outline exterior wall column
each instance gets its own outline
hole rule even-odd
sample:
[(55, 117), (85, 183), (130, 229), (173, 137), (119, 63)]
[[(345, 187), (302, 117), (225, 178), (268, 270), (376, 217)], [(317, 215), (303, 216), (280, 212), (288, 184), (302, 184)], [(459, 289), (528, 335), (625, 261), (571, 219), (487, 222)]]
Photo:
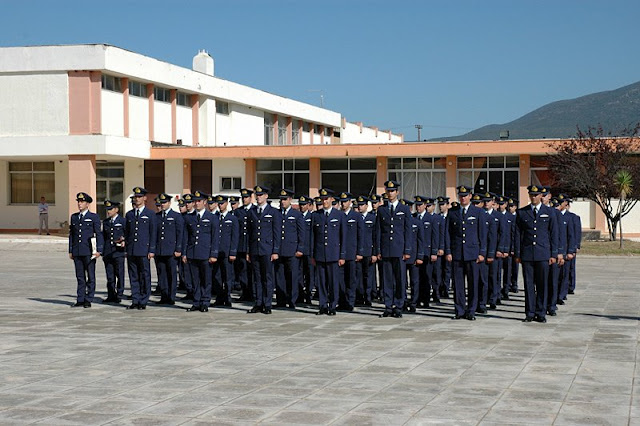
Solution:
[(519, 205), (522, 206), (527, 204), (528, 196), (528, 192), (527, 188), (531, 183), (530, 160), (530, 154), (522, 154), (519, 156), (520, 170), (520, 176), (519, 199)]
[(309, 123), (309, 130), (310, 144), (314, 144), (314, 142), (315, 126), (313, 123)]
[(191, 160), (189, 159), (183, 159), (182, 164), (183, 162), (183, 187), (182, 194), (186, 194), (191, 192)]
[(94, 212), (96, 211), (96, 167), (96, 159), (95, 155), (69, 155), (69, 166), (68, 164), (69, 182), (68, 190), (69, 198), (69, 216), (73, 213), (78, 211), (76, 199), (77, 192), (85, 192), (91, 196), (94, 200), (89, 209)]
[(457, 188), (457, 156), (453, 155), (448, 155), (446, 158), (446, 170), (445, 174), (446, 196), (450, 198), (450, 202), (457, 199), (456, 186)]
[(315, 197), (315, 194), (318, 194), (321, 185), (321, 181), (320, 158), (309, 158), (309, 192), (308, 196)]
[(69, 132), (71, 135), (92, 134), (101, 134), (101, 72), (97, 71), (71, 71), (68, 73), (69, 93)]
[(385, 192), (384, 182), (388, 180), (388, 157), (376, 157), (376, 194), (380, 194)]
[(255, 158), (249, 158), (245, 160), (245, 175), (244, 180), (245, 184), (244, 187), (249, 188), (253, 188), (256, 184), (256, 170), (257, 162)]
[(154, 130), (154, 88), (153, 84), (147, 84), (146, 87), (147, 87), (148, 105), (149, 129), (148, 133), (149, 141), (153, 141), (155, 139)]
[(129, 137), (130, 132), (129, 119), (129, 94), (130, 96), (129, 89), (129, 78), (122, 78), (121, 81), (122, 86), (123, 102), (123, 137)]

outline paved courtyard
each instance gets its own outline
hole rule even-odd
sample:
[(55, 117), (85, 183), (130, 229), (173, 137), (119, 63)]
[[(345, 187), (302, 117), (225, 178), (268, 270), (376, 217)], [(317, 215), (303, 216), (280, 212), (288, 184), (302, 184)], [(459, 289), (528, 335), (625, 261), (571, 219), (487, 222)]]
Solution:
[[(276, 311), (271, 316), (245, 314), (246, 305), (234, 304), (233, 309), (212, 309), (207, 313), (186, 313), (183, 305), (172, 307), (148, 307), (146, 311), (127, 311), (122, 307), (94, 303), (92, 309), (70, 309), (75, 293), (73, 266), (63, 245), (0, 241), (0, 425), (33, 423), (52, 424), (147, 424), (151, 425), (250, 424), (319, 424), (350, 425), (379, 424), (640, 424), (640, 392), (636, 384), (640, 301), (640, 258), (580, 258), (578, 266), (579, 281), (577, 291), (547, 324), (522, 323), (524, 302), (522, 292), (488, 315), (479, 315), (477, 321), (451, 321), (452, 301), (401, 319), (379, 318), (377, 309), (317, 317), (312, 310)], [(98, 298), (107, 297), (102, 262), (97, 265)]]

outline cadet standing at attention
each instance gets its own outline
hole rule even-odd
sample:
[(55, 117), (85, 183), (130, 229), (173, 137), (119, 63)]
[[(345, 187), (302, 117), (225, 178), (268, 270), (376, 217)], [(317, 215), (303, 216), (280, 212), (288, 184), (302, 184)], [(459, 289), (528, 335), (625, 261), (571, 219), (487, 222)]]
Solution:
[(234, 261), (236, 260), (239, 236), (239, 228), (237, 218), (228, 209), (228, 198), (224, 195), (217, 195), (215, 199), (220, 209), (218, 261), (213, 265), (214, 272), (213, 277), (213, 281), (215, 288), (216, 299), (214, 306), (232, 307), (231, 292), (234, 280)]
[(276, 293), (277, 307), (284, 308), (295, 309), (298, 299), (300, 266), (299, 263), (303, 255), (305, 249), (306, 239), (305, 226), (301, 212), (292, 208), (292, 199), (294, 192), (289, 189), (282, 189), (279, 194), (280, 204), (280, 210), (283, 222), (282, 226), (279, 258), (275, 263)]
[(158, 280), (158, 285), (160, 288), (161, 298), (158, 304), (174, 305), (175, 301), (177, 286), (177, 264), (180, 262), (182, 251), (184, 224), (183, 216), (171, 209), (171, 197), (165, 193), (158, 194), (158, 199), (161, 205), (161, 211), (156, 213), (157, 235), (155, 262)]
[[(91, 196), (83, 192), (79, 192), (76, 197), (79, 212), (71, 215), (70, 220), (69, 245), (69, 258), (74, 261), (75, 270), (77, 281), (77, 302), (71, 307), (80, 307), (89, 308), (93, 299), (95, 291), (95, 259), (100, 256), (103, 251), (104, 242), (100, 227), (100, 220), (97, 214), (89, 211), (89, 204), (93, 201)], [(95, 236), (96, 240), (96, 250), (94, 254), (91, 240)]]
[(119, 215), (119, 209), (120, 203), (115, 201), (105, 200), (104, 205), (108, 216), (103, 221), (103, 225), (102, 230), (104, 242), (103, 262), (104, 262), (107, 281), (107, 298), (104, 303), (120, 303), (122, 299), (125, 285), (125, 269), (124, 264), (126, 252), (124, 241), (124, 234), (126, 223), (125, 219)]
[(303, 255), (300, 260), (299, 291), (298, 302), (303, 302), (311, 306), (312, 293), (315, 287), (315, 267), (312, 265), (310, 253), (310, 246), (312, 227), (312, 212), (313, 204), (311, 199), (307, 196), (301, 195), (298, 200), (299, 205), (304, 225), (305, 239), (306, 243), (304, 247)]
[(248, 226), (248, 215), (250, 210), (253, 206), (252, 201), (252, 196), (253, 192), (251, 189), (243, 188), (240, 191), (242, 206), (234, 210), (233, 213), (236, 217), (238, 221), (239, 231), (238, 245), (236, 259), (234, 263), (234, 275), (241, 288), (241, 294), (238, 301), (245, 301), (249, 302), (253, 301), (253, 289), (252, 268), (247, 259), (249, 241)]
[(340, 196), (341, 211), (346, 215), (346, 225), (347, 233), (346, 246), (344, 250), (345, 254), (345, 264), (341, 267), (340, 282), (340, 293), (338, 309), (346, 311), (353, 311), (355, 303), (357, 283), (356, 276), (356, 264), (362, 260), (362, 255), (363, 249), (362, 245), (363, 223), (360, 219), (359, 214), (352, 209), (353, 197), (349, 192), (342, 192)]
[(133, 209), (126, 213), (125, 239), (125, 245), (127, 253), (127, 263), (132, 296), (132, 304), (126, 308), (144, 310), (149, 300), (151, 289), (151, 278), (150, 261), (155, 255), (157, 232), (155, 224), (155, 212), (145, 207), (147, 190), (141, 187), (134, 187), (132, 199)]
[(363, 224), (363, 229), (362, 246), (363, 250), (362, 254), (363, 258), (356, 266), (358, 289), (357, 301), (364, 306), (368, 307), (372, 306), (372, 299), (375, 288), (376, 273), (375, 272), (375, 263), (378, 258), (374, 255), (373, 244), (374, 246), (375, 213), (368, 211), (368, 203), (369, 199), (365, 196), (359, 196), (357, 199), (357, 208)]

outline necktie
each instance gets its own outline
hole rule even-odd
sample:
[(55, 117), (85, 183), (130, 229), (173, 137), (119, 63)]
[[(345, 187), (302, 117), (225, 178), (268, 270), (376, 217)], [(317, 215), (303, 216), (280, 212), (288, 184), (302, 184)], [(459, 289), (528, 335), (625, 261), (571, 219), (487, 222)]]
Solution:
[(137, 220), (139, 217), (139, 211), (137, 208), (135, 211), (135, 219)]
[(538, 207), (534, 207), (534, 217), (537, 218), (538, 214)]
[(200, 213), (196, 213), (197, 217), (198, 224), (199, 222), (200, 224), (201, 218), (201, 217)]
[(263, 211), (263, 207), (259, 207), (258, 209), (258, 213), (260, 217), (261, 216)]
[(394, 205), (392, 204), (390, 204), (390, 213), (392, 217), (394, 214)]

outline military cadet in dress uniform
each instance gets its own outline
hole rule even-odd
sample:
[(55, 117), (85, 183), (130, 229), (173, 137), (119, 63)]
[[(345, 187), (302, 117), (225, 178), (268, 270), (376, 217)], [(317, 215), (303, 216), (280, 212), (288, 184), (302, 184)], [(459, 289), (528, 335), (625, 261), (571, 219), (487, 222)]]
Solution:
[(382, 316), (387, 317), (392, 316), (401, 319), (406, 297), (406, 273), (405, 262), (409, 259), (411, 250), (411, 212), (408, 207), (401, 204), (398, 199), (398, 190), (401, 184), (394, 180), (389, 180), (384, 183), (388, 200), (387, 205), (378, 208), (376, 220), (376, 238), (375, 247), (378, 258), (383, 264), (385, 310)]
[[(410, 240), (410, 255), (405, 264), (409, 278), (409, 287), (411, 290), (411, 299), (405, 300), (404, 310), (415, 313), (418, 301), (418, 297), (420, 293), (420, 272), (424, 257), (424, 253), (426, 245), (424, 239), (424, 224), (421, 218), (416, 213), (411, 215), (410, 219), (411, 225)], [(409, 200), (403, 199), (399, 201), (410, 208), (414, 203)], [(415, 205), (424, 203), (422, 196), (415, 196)]]
[(498, 301), (501, 305), (501, 300), (509, 300), (509, 295), (510, 279), (512, 258), (511, 254), (513, 245), (513, 228), (515, 224), (513, 217), (508, 210), (509, 199), (503, 196), (496, 197), (497, 211), (503, 222), (503, 228), (505, 243), (504, 251), (502, 251), (502, 256), (501, 265), (498, 271), (498, 285), (501, 287)]
[(531, 184), (528, 188), (531, 204), (517, 210), (515, 244), (515, 258), (522, 263), (525, 291), (525, 322), (537, 321), (542, 323), (546, 322), (547, 303), (547, 289), (549, 273), (549, 266), (556, 262), (558, 255), (558, 237), (557, 222), (551, 208), (542, 204), (541, 200), (542, 196), (541, 187)]
[[(576, 286), (576, 258), (581, 248), (582, 230), (581, 220), (580, 216), (573, 212), (569, 211), (573, 220), (574, 234), (574, 239), (576, 248), (576, 252), (574, 258), (570, 261), (569, 272), (569, 279), (568, 290), (567, 294), (574, 294)], [(570, 199), (567, 208), (570, 211), (571, 201)], [(564, 297), (566, 298), (566, 294)]]
[(298, 202), (302, 216), (304, 227), (306, 245), (304, 246), (303, 255), (300, 260), (299, 289), (298, 303), (302, 303), (311, 304), (312, 293), (315, 287), (315, 268), (311, 261), (309, 241), (311, 241), (313, 204), (312, 200), (307, 195), (300, 195)]
[(217, 262), (219, 243), (219, 218), (207, 209), (207, 201), (208, 195), (197, 189), (191, 196), (195, 203), (195, 211), (185, 217), (185, 230), (183, 240), (184, 251), (182, 261), (189, 264), (194, 292), (192, 305), (187, 311), (207, 312), (211, 302), (212, 272), (212, 265)]
[[(104, 249), (104, 241), (100, 226), (100, 220), (97, 214), (89, 211), (88, 207), (93, 200), (91, 196), (84, 192), (80, 192), (76, 196), (79, 212), (71, 215), (70, 220), (69, 245), (69, 258), (73, 260), (74, 264), (77, 281), (77, 298), (76, 303), (71, 307), (79, 307), (90, 308), (95, 292), (95, 259), (100, 256)], [(96, 241), (96, 248), (94, 252), (91, 240), (95, 235)]]
[(174, 305), (176, 296), (177, 284), (176, 280), (177, 276), (177, 265), (180, 261), (183, 249), (182, 245), (183, 241), (184, 221), (183, 216), (171, 209), (171, 196), (165, 193), (161, 193), (157, 196), (161, 204), (161, 211), (156, 214), (157, 240), (156, 245), (155, 262), (158, 280), (158, 287), (160, 288), (161, 298), (158, 304)]
[(420, 195), (415, 197), (417, 211), (415, 216), (420, 222), (422, 227), (423, 249), (422, 264), (418, 267), (419, 275), (419, 286), (412, 293), (412, 303), (413, 307), (418, 307), (429, 308), (429, 304), (431, 289), (437, 289), (437, 283), (434, 282), (432, 270), (437, 259), (438, 241), (439, 235), (434, 235), (437, 231), (434, 225), (435, 220), (433, 215), (427, 213), (427, 206), (433, 206), (434, 200)]
[(359, 196), (356, 201), (359, 215), (363, 224), (362, 250), (362, 260), (356, 264), (356, 269), (358, 286), (357, 293), (357, 301), (364, 306), (371, 306), (375, 289), (376, 274), (375, 269), (375, 265), (377, 258), (373, 253), (375, 222), (375, 212), (368, 212), (368, 198), (364, 196)]
[(511, 268), (508, 279), (509, 287), (509, 292), (514, 293), (518, 293), (518, 286), (519, 264), (516, 260), (514, 255), (516, 212), (519, 207), (519, 201), (515, 198), (511, 198), (508, 204), (508, 212), (511, 216), (512, 224), (512, 234), (510, 256), (510, 260)]
[(292, 207), (292, 200), (294, 193), (291, 189), (281, 189), (279, 193), (280, 205), (280, 212), (282, 216), (283, 224), (281, 229), (279, 258), (274, 264), (275, 271), (276, 295), (276, 307), (283, 308), (295, 309), (298, 301), (299, 293), (299, 286), (300, 260), (304, 254), (306, 242), (306, 231), (302, 213)]
[[(475, 312), (477, 308), (478, 298), (479, 264), (484, 262), (487, 252), (487, 230), (484, 210), (470, 204), (472, 196), (472, 189), (466, 185), (457, 186), (457, 191), (460, 202), (450, 208), (446, 219), (445, 250), (446, 260), (452, 263), (452, 276), (454, 288), (455, 314), (453, 319), (465, 318), (469, 320), (475, 320)], [(465, 277), (467, 286), (467, 298), (465, 303)]]
[[(444, 242), (440, 241), (441, 228), (444, 226), (440, 216), (435, 213), (436, 201), (434, 198), (423, 198), (426, 208), (426, 215), (428, 215), (432, 229), (430, 242), (425, 239), (425, 245), (429, 246), (432, 254), (427, 258), (426, 248), (425, 251), (425, 262), (428, 261), (430, 268), (428, 275), (431, 288), (431, 298), (435, 304), (440, 304), (439, 291), (440, 286), (439, 281), (439, 276), (435, 271), (437, 264), (437, 256), (440, 251), (444, 252)], [(429, 291), (422, 296), (426, 296), (427, 307), (429, 300)]]
[(344, 265), (347, 234), (346, 215), (333, 207), (334, 193), (330, 188), (321, 188), (318, 193), (322, 201), (322, 208), (312, 214), (312, 234), (310, 243), (312, 260), (317, 272), (317, 284), (319, 296), (319, 310), (317, 314), (335, 315), (339, 299), (340, 267)]
[(146, 308), (151, 292), (151, 279), (150, 260), (155, 257), (157, 234), (155, 219), (155, 212), (145, 207), (147, 190), (141, 187), (134, 187), (132, 199), (133, 209), (126, 213), (125, 244), (127, 255), (127, 263), (132, 296), (132, 304), (126, 308), (142, 310)]
[[(451, 288), (451, 263), (446, 261), (444, 254), (444, 243), (446, 239), (445, 233), (447, 232), (446, 223), (446, 219), (450, 205), (449, 202), (450, 198), (445, 196), (439, 196), (437, 199), (440, 217), (441, 217), (441, 222), (440, 245), (442, 248), (442, 254), (438, 254), (438, 259), (436, 262), (436, 267), (438, 267), (440, 271), (440, 298), (449, 298), (449, 292)], [(437, 253), (441, 253), (439, 249)]]
[(253, 190), (258, 204), (248, 212), (249, 248), (248, 259), (251, 264), (253, 272), (253, 292), (255, 304), (248, 312), (270, 314), (272, 313), (272, 301), (274, 289), (274, 263), (279, 259), (282, 230), (282, 216), (279, 210), (273, 207), (267, 202), (270, 188), (258, 184)]
[(352, 207), (354, 198), (350, 192), (343, 192), (339, 195), (339, 199), (341, 206), (341, 211), (345, 214), (346, 218), (347, 237), (344, 250), (345, 256), (345, 264), (341, 267), (340, 280), (340, 285), (338, 309), (350, 312), (355, 307), (356, 294), (356, 290), (358, 286), (356, 268), (357, 263), (362, 261), (363, 243), (363, 223), (360, 219), (360, 215)]
[(125, 285), (125, 269), (124, 264), (126, 252), (124, 241), (124, 233), (126, 222), (124, 218), (119, 215), (119, 209), (120, 203), (105, 199), (104, 204), (108, 216), (103, 221), (103, 225), (102, 230), (104, 242), (104, 251), (102, 257), (104, 262), (107, 281), (107, 298), (104, 303), (120, 303), (122, 299)]
[(228, 197), (224, 195), (216, 195), (215, 200), (218, 205), (220, 210), (219, 223), (219, 243), (218, 258), (217, 262), (213, 264), (213, 284), (215, 288), (216, 299), (214, 306), (232, 307), (231, 295), (234, 279), (234, 261), (236, 260), (239, 237), (239, 226), (237, 218), (228, 209)]
[[(487, 300), (489, 309), (496, 309), (496, 304), (501, 304), (500, 297), (501, 291), (500, 272), (505, 253), (510, 249), (510, 231), (508, 222), (505, 219), (504, 215), (495, 209), (497, 199), (502, 198), (490, 193), (485, 193), (485, 210), (493, 221), (495, 228), (495, 243), (488, 241), (488, 254), (487, 258), (488, 272), (488, 298)], [(491, 263), (489, 252), (496, 254)]]
[[(384, 275), (383, 276), (382, 262), (376, 261), (376, 268), (377, 280), (375, 277), (373, 280), (374, 286), (372, 289), (372, 300), (379, 300), (379, 301), (383, 299)], [(378, 207), (383, 204), (383, 196), (376, 194), (371, 194), (370, 200), (372, 208), (371, 212), (372, 212), (376, 218), (377, 216)], [(376, 256), (377, 261), (377, 254), (374, 252), (374, 256)], [(375, 225), (374, 230), (375, 232)]]
[[(179, 264), (179, 269), (181, 272), (181, 278), (183, 281), (184, 289), (186, 293), (184, 297), (181, 298), (182, 301), (192, 301), (194, 291), (193, 284), (193, 280), (191, 276), (191, 270), (188, 264), (181, 261)], [(182, 195), (181, 202), (182, 200), (185, 208), (181, 208), (181, 214), (186, 227), (186, 216), (196, 211), (194, 204), (193, 195), (189, 193)], [(185, 227), (183, 231), (183, 239), (187, 231)], [(183, 240), (183, 250), (187, 250)]]
[[(178, 290), (185, 291), (186, 289), (185, 277), (184, 268), (184, 264), (182, 263), (180, 258), (177, 263), (178, 271)], [(184, 217), (187, 212), (187, 209), (185, 201), (182, 197), (178, 201), (179, 214), (180, 213), (184, 224)]]
[(566, 296), (568, 292), (568, 281), (571, 263), (575, 257), (576, 248), (575, 231), (572, 217), (567, 208), (571, 199), (565, 194), (559, 193), (556, 199), (556, 207), (559, 213), (558, 217), (559, 233), (559, 249), (563, 246), (563, 261), (558, 263), (558, 277), (556, 278), (557, 288), (549, 290), (555, 292), (553, 296), (548, 297), (548, 314), (554, 316), (558, 304), (563, 305), (565, 300), (561, 299)]
[(238, 221), (239, 229), (239, 236), (236, 260), (234, 263), (234, 271), (235, 277), (241, 288), (241, 294), (237, 301), (253, 301), (253, 290), (252, 269), (247, 260), (248, 247), (249, 243), (248, 224), (248, 212), (253, 207), (252, 200), (253, 190), (242, 187), (240, 194), (243, 206), (233, 211)]

